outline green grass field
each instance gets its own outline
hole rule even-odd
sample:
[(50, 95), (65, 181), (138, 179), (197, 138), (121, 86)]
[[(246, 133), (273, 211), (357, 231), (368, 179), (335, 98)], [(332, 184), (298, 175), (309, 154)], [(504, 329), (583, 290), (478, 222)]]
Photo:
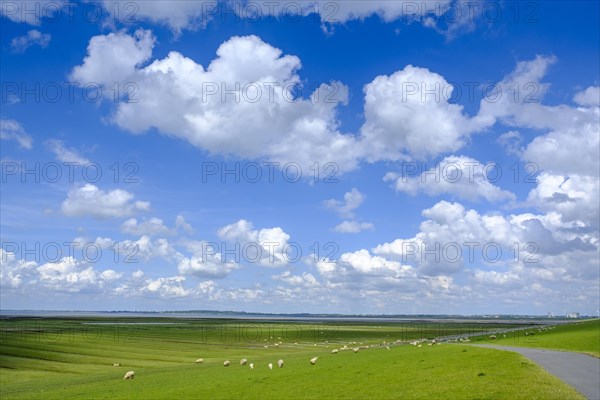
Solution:
[[(534, 347), (567, 351), (579, 352), (589, 354), (600, 358), (600, 319), (591, 320), (582, 321), (564, 325), (558, 325), (542, 331), (536, 328), (529, 329), (522, 331), (517, 331), (506, 334), (506, 338), (501, 335), (497, 335), (497, 340), (489, 340), (489, 336), (481, 337), (481, 341), (497, 344), (524, 347)], [(525, 335), (525, 332), (534, 333), (534, 335)]]
[[(47, 399), (208, 398), (289, 399), (293, 398), (378, 399), (398, 398), (415, 399), (447, 398), (456, 399), (582, 399), (577, 392), (518, 354), (456, 344), (417, 347), (404, 344), (385, 346), (395, 341), (423, 338), (444, 333), (464, 332), (482, 328), (463, 324), (445, 324), (441, 331), (440, 324), (344, 323), (289, 323), (262, 321), (193, 320), (173, 319), (118, 319), (119, 324), (99, 324), (110, 320), (97, 319), (11, 319), (1, 321), (0, 354), (0, 395), (1, 399)], [(350, 348), (361, 345), (378, 345), (355, 352), (347, 350), (331, 355), (331, 350), (346, 345)], [(242, 357), (255, 364), (254, 370), (238, 365)], [(137, 375), (133, 381), (123, 381), (123, 375), (133, 369)], [(161, 322), (165, 325), (126, 325), (132, 322)], [(319, 356), (316, 366), (310, 365), (309, 358)], [(276, 368), (280, 358), (286, 362), (283, 369)], [(223, 360), (231, 360), (231, 367), (223, 367)], [(204, 358), (204, 364), (195, 364), (196, 358)], [(274, 370), (267, 369), (268, 363), (274, 363)]]

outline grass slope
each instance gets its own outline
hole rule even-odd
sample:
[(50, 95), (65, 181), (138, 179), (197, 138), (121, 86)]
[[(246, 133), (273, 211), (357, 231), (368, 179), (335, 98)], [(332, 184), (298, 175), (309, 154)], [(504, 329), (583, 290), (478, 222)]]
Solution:
[[(506, 339), (501, 335), (497, 335), (497, 340), (489, 340), (489, 337), (484, 337), (480, 340), (490, 343), (522, 347), (542, 348), (585, 353), (596, 357), (600, 357), (600, 319), (594, 319), (556, 326), (540, 332), (538, 329), (528, 329), (524, 331), (517, 331), (506, 334)], [(536, 335), (529, 335), (525, 336), (524, 332), (532, 332)]]

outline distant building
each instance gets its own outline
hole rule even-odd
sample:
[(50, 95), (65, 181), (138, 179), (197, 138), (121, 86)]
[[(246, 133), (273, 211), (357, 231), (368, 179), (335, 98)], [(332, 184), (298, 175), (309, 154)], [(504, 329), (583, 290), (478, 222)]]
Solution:
[(550, 312), (548, 312), (547, 318), (554, 318), (554, 315)]
[(580, 317), (580, 313), (576, 312), (571, 312), (573, 313), (568, 313), (566, 314), (566, 318), (578, 318)]

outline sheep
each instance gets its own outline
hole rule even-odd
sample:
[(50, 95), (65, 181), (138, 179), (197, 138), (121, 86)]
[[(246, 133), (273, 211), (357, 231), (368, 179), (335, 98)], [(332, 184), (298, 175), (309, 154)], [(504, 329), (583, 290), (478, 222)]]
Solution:
[(277, 347), (279, 346), (279, 343), (275, 343), (274, 346)]
[(227, 360), (225, 361), (224, 361), (223, 365), (225, 366), (223, 367), (228, 367), (230, 366), (230, 362), (231, 361)]
[(270, 363), (268, 364), (268, 368), (272, 370), (273, 369), (273, 365), (274, 364)]
[(386, 346), (386, 349), (389, 350), (390, 350), (389, 346)]
[(254, 364), (252, 363), (249, 364), (250, 369), (254, 369)]
[(490, 334), (489, 339), (494, 340), (497, 338), (496, 335), (491, 335)]
[(247, 363), (247, 359), (244, 358), (240, 360), (240, 364), (241, 366), (245, 366)]
[(338, 352), (338, 350), (336, 349), (334, 349), (330, 352), (333, 354), (337, 354)]
[(122, 365), (119, 363), (115, 363), (114, 362), (113, 367), (119, 367)]
[(281, 359), (279, 360), (278, 361), (278, 367), (281, 368), (283, 367), (284, 363), (285, 362)]
[(318, 357), (314, 356), (316, 357), (314, 357), (310, 359), (310, 363), (311, 365), (315, 365), (317, 361)]
[(423, 346), (420, 344), (419, 343), (417, 347), (420, 348)]
[(127, 380), (134, 379), (135, 375), (135, 372), (133, 371), (128, 371), (124, 376), (124, 380)]
[(198, 359), (194, 362), (197, 364), (201, 364), (203, 363), (203, 359), (201, 358)]
[(354, 353), (358, 353), (359, 349), (360, 348), (357, 347), (353, 348)]

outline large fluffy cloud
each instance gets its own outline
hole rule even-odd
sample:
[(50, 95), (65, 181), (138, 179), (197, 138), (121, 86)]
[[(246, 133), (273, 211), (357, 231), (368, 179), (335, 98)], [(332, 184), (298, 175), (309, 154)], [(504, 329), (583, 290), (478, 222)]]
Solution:
[(118, 105), (113, 121), (122, 128), (134, 133), (142, 133), (154, 128), (167, 135), (180, 138), (212, 153), (230, 154), (249, 159), (265, 158), (278, 163), (296, 162), (306, 169), (317, 161), (322, 165), (334, 160), (342, 171), (355, 168), (358, 156), (354, 138), (339, 132), (335, 112), (337, 104), (347, 101), (347, 88), (339, 83), (318, 88), (306, 98), (294, 97), (293, 92), (298, 89), (300, 79), (296, 72), (301, 66), (299, 59), (265, 43), (256, 36), (234, 37), (223, 43), (217, 51), (217, 56), (206, 68), (177, 52), (171, 52), (163, 60), (156, 60), (144, 67), (139, 66), (150, 57), (154, 39), (148, 31), (137, 31), (134, 37), (121, 33), (93, 37), (88, 47), (88, 55), (81, 66), (75, 68), (71, 76), (74, 81), (91, 81), (107, 85), (113, 82), (135, 82), (138, 89), (137, 102), (123, 102)]
[(83, 64), (74, 68), (69, 79), (82, 85), (93, 83), (109, 86), (115, 83), (123, 83), (132, 77), (136, 67), (148, 60), (151, 56), (155, 39), (150, 31), (144, 30), (137, 30), (133, 36), (120, 32), (91, 37), (87, 50), (88, 54), (83, 61)]
[(468, 140), (471, 134), (484, 128), (490, 122), (477, 117), (469, 118), (463, 111), (463, 107), (449, 102), (454, 88), (440, 75), (423, 68), (409, 65), (389, 76), (379, 76), (372, 82), (365, 86), (365, 123), (361, 130), (364, 145), (367, 149), (368, 158), (373, 161), (382, 160), (402, 160), (412, 158), (422, 159), (460, 149)]

